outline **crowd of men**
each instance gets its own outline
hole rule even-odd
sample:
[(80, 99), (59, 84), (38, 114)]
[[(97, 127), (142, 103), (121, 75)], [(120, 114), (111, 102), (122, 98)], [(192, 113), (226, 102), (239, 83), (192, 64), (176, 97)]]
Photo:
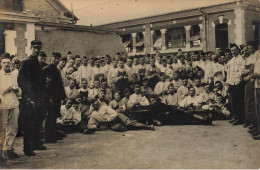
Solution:
[(22, 61), (7, 54), (1, 55), (0, 85), (0, 160), (4, 161), (20, 157), (14, 151), (13, 144), (17, 133), (24, 136), (24, 153), (29, 156), (36, 156), (34, 150), (47, 150), (43, 143), (55, 143), (65, 137), (67, 133), (78, 132), (86, 134), (91, 134), (98, 130), (108, 128), (118, 132), (141, 129), (154, 130), (154, 126), (181, 124), (198, 124), (211, 125), (213, 120), (227, 120), (234, 125), (242, 125), (248, 128), (248, 132), (252, 134), (253, 139), (260, 139), (260, 106), (259, 102), (260, 96), (260, 53), (259, 46), (252, 41), (239, 47), (235, 44), (230, 44), (230, 48), (223, 51), (218, 48), (212, 52), (184, 52), (180, 50), (175, 54), (161, 54), (157, 51), (155, 55), (135, 56), (129, 56), (125, 53), (117, 53), (113, 56), (85, 56), (73, 55), (70, 51), (64, 58), (59, 52), (55, 52), (49, 57), (50, 61), (46, 64), (47, 56), (42, 49), (42, 42), (34, 40), (31, 44), (31, 55)]

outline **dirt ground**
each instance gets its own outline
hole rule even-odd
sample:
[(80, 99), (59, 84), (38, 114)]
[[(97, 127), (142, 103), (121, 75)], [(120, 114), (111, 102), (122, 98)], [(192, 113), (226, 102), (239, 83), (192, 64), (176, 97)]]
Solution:
[(214, 126), (208, 126), (189, 125), (183, 126), (170, 126), (156, 127), (156, 131), (128, 131), (123, 133), (115, 132), (109, 130), (105, 131), (99, 131), (92, 135), (85, 135), (78, 133), (68, 135), (64, 140), (60, 141), (56, 144), (47, 144), (48, 151), (37, 151), (37, 156), (33, 157), (25, 156), (22, 151), (22, 143), (24, 138), (20, 137), (16, 140), (15, 147), (21, 158), (13, 160), (0, 165), (3, 168), (64, 168), (68, 169), (72, 168), (77, 169), (84, 168), (88, 169), (95, 168), (114, 168), (118, 169), (137, 168), (205, 168), (223, 168), (227, 169), (234, 168), (244, 169), (249, 168), (260, 168), (260, 141), (254, 141), (242, 126), (232, 126), (226, 121), (214, 121)]

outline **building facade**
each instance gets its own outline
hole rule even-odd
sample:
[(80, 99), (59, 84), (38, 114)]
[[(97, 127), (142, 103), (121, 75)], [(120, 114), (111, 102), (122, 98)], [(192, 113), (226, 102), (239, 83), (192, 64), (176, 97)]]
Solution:
[(66, 55), (69, 50), (75, 55), (78, 54), (82, 56), (85, 55), (103, 55), (107, 54), (112, 55), (119, 51), (125, 51), (125, 50), (120, 42), (120, 37), (116, 34), (110, 31), (93, 27), (75, 25), (78, 19), (73, 13), (69, 10), (58, 0), (0, 0), (0, 55), (4, 53), (9, 53), (22, 59), (29, 55), (30, 55), (30, 42), (35, 39), (43, 42), (43, 49), (48, 56), (50, 56), (52, 52), (56, 51), (61, 52), (62, 55)]
[(30, 42), (36, 38), (35, 35), (37, 27), (36, 24), (43, 21), (46, 22), (58, 23), (69, 24), (74, 24), (78, 20), (76, 17), (72, 18), (72, 14), (59, 0), (0, 0), (0, 54), (7, 53), (23, 58), (30, 53)]
[(121, 38), (121, 41), (129, 55), (144, 54), (148, 53), (153, 54), (157, 51), (164, 53), (172, 53), (177, 52), (179, 48), (185, 51), (212, 51), (216, 48), (220, 48), (222, 49), (229, 48), (230, 43), (244, 44), (249, 40), (254, 40), (260, 43), (260, 2), (257, 0), (234, 0), (227, 3), (193, 9), (178, 11), (166, 14), (130, 20), (108, 24), (98, 26), (104, 28), (114, 29), (118, 31)]

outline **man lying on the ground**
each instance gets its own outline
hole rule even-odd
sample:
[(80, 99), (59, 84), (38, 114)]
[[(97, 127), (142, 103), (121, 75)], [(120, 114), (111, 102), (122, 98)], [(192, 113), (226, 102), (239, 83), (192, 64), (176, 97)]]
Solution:
[[(161, 102), (158, 96), (154, 94), (151, 94), (149, 97), (150, 107), (149, 111), (149, 115), (147, 116), (150, 116), (152, 120), (152, 123), (156, 126), (161, 126), (165, 124), (169, 124), (167, 123), (171, 120), (169, 120), (169, 115), (168, 108), (166, 104)], [(171, 83), (172, 87), (174, 86)]]
[(141, 129), (154, 130), (154, 129), (153, 125), (149, 125), (138, 123), (137, 121), (133, 121), (128, 118), (128, 117), (121, 113), (116, 112), (116, 111), (108, 106), (105, 105), (101, 106), (99, 101), (98, 100), (94, 100), (92, 104), (93, 109), (88, 123), (88, 129), (85, 130), (84, 133), (89, 134), (94, 133), (98, 128), (99, 130), (100, 125), (105, 125), (109, 128), (115, 131), (125, 131), (128, 129)]

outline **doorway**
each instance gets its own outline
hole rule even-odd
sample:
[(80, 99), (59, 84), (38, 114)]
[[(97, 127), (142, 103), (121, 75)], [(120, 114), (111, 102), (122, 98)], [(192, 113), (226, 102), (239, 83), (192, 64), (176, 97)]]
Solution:
[(220, 48), (223, 52), (224, 50), (224, 49), (228, 48), (228, 24), (224, 23), (225, 24), (217, 24), (215, 28), (215, 32), (216, 44), (216, 48)]
[(4, 54), (5, 52), (5, 42), (4, 27), (4, 23), (1, 23), (0, 21), (0, 55)]

